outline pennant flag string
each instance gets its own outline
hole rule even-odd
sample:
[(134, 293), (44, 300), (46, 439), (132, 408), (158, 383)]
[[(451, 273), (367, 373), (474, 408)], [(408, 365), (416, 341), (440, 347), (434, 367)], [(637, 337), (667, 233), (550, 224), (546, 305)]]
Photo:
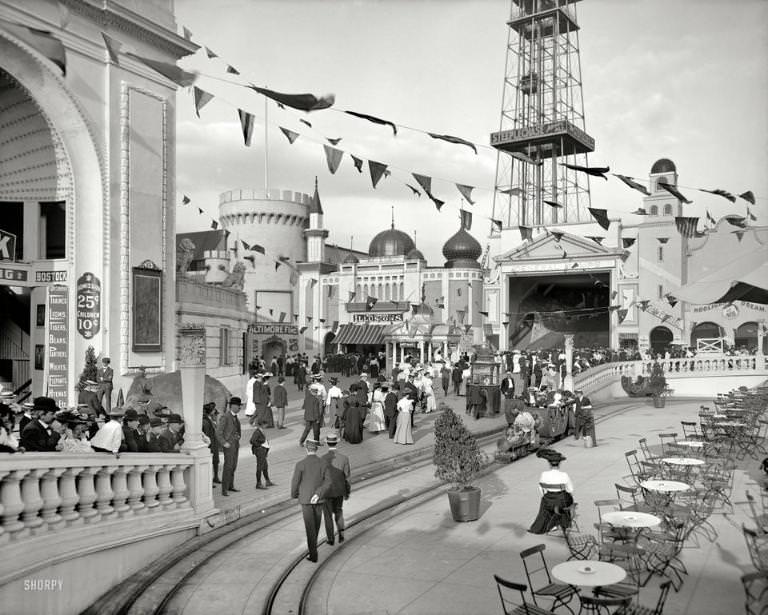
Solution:
[(587, 167), (579, 165), (565, 164), (561, 164), (569, 169), (585, 173), (592, 176), (600, 177), (607, 181), (608, 179), (605, 174), (610, 171), (610, 167)]
[(701, 189), (700, 187), (699, 191), (716, 195), (721, 196), (726, 199), (732, 203), (735, 203), (736, 199), (736, 196), (729, 192), (725, 190), (719, 188), (710, 190), (706, 189)]
[(475, 201), (472, 200), (471, 195), (472, 191), (475, 187), (457, 183), (456, 186), (461, 195), (465, 198), (470, 205), (474, 205)]
[(193, 91), (195, 111), (198, 118), (200, 118), (200, 111), (207, 103), (211, 101), (214, 97), (213, 95), (201, 89), (194, 85)]
[(299, 133), (293, 131), (283, 127), (279, 127), (282, 133), (285, 135), (289, 142), (289, 144), (293, 144), (299, 136)]
[(633, 179), (635, 178), (614, 173), (613, 175), (622, 181), (626, 185), (631, 188), (647, 196), (651, 196), (649, 190), (644, 186)]
[(251, 113), (238, 109), (238, 113), (240, 121), (245, 146), (250, 146), (251, 144), (252, 135), (254, 124), (254, 117)]
[(693, 202), (685, 197), (674, 185), (668, 183), (663, 181), (659, 181), (658, 185), (671, 194), (686, 204), (689, 204)]

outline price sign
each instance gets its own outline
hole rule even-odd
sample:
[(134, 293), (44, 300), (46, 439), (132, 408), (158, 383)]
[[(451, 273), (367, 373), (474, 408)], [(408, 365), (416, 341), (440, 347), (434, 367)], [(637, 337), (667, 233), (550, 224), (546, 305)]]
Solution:
[(93, 273), (87, 272), (78, 278), (77, 283), (77, 303), (76, 312), (77, 330), (84, 338), (89, 339), (93, 338), (100, 330), (101, 285), (100, 281)]

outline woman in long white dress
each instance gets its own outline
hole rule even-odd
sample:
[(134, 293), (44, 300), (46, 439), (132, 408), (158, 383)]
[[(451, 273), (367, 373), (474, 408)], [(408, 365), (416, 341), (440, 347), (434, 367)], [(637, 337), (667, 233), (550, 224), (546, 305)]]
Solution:
[(371, 408), (366, 418), (364, 427), (371, 433), (375, 433), (386, 430), (386, 423), (383, 410), (384, 406), (384, 395), (379, 384), (377, 384), (370, 398)]
[(397, 404), (398, 413), (397, 418), (397, 426), (394, 438), (394, 442), (398, 444), (413, 444), (413, 439), (411, 425), (411, 414), (413, 410), (413, 405), (414, 401), (409, 396), (405, 396)]
[(433, 382), (431, 377), (425, 375), (422, 379), (422, 388), (423, 394), (425, 398), (426, 406), (425, 413), (429, 413), (436, 410), (436, 403), (435, 396), (432, 384)]

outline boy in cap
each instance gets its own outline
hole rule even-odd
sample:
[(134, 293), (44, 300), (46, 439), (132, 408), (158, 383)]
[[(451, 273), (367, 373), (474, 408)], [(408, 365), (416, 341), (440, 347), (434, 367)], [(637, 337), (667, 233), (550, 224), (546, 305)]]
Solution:
[(271, 403), (277, 410), (277, 418), (276, 425), (278, 429), (285, 429), (285, 413), (288, 400), (287, 397), (287, 391), (284, 385), (285, 377), (281, 375), (278, 378), (278, 383), (272, 391), (272, 398)]
[[(265, 489), (276, 484), (269, 479), (268, 470), (268, 462), (267, 458), (270, 447), (270, 443), (264, 430), (264, 420), (260, 419), (251, 437), (250, 442), (252, 448), (252, 452), (256, 457), (257, 462), (256, 475), (257, 478), (256, 489)], [(262, 483), (262, 475), (264, 479)]]
[(349, 481), (351, 473), (349, 458), (345, 455), (336, 451), (339, 440), (338, 433), (332, 432), (326, 435), (326, 440), (329, 450), (321, 459), (328, 464), (330, 476), (330, 487), (326, 494), (323, 510), (326, 536), (329, 545), (334, 545), (334, 520), (338, 531), (339, 543), (343, 542), (345, 525), (343, 515), (343, 501), (348, 499), (351, 490)]
[(291, 483), (291, 498), (297, 498), (301, 506), (305, 529), (309, 554), (307, 559), (314, 563), (318, 561), (317, 543), (323, 507), (323, 499), (330, 487), (329, 465), (317, 457), (318, 440), (307, 438), (305, 442), (307, 456), (296, 464)]

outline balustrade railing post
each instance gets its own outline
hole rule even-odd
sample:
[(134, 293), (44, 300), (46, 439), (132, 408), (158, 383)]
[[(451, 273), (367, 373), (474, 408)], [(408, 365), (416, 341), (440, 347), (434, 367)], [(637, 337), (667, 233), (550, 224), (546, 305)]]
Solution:
[(25, 525), (19, 518), (24, 509), (24, 502), (21, 496), (21, 481), (29, 470), (15, 470), (8, 473), (2, 484), (2, 488), (0, 491), (0, 498), (3, 504), (3, 527), (10, 534), (11, 538), (16, 538), (24, 534)]
[(68, 526), (74, 525), (80, 518), (80, 513), (74, 509), (79, 502), (79, 498), (77, 488), (77, 477), (83, 469), (82, 467), (74, 467), (65, 469), (59, 480), (59, 494), (61, 498), (60, 509), (59, 514)]
[(148, 466), (134, 466), (129, 469), (127, 479), (129, 495), (127, 503), (135, 516), (146, 513), (146, 508), (142, 498), (144, 491), (142, 481), (143, 474)]
[(111, 484), (111, 475), (115, 470), (115, 466), (103, 466), (97, 471), (95, 484), (96, 490), (96, 509), (100, 514), (102, 519), (111, 519), (115, 513), (111, 504), (114, 494)]
[(30, 529), (34, 536), (39, 533), (38, 529), (43, 525), (43, 520), (39, 515), (41, 509), (43, 505), (43, 500), (40, 494), (40, 487), (39, 478), (46, 470), (36, 468), (28, 471), (22, 481), (21, 494), (24, 505), (22, 516), (22, 520), (26, 528)]
[(41, 512), (41, 516), (48, 529), (54, 529), (63, 524), (63, 520), (60, 514), (56, 512), (62, 502), (62, 498), (60, 494), (60, 487), (58, 479), (64, 472), (66, 468), (52, 468), (45, 473), (42, 477), (41, 495), (43, 502)]
[(184, 472), (191, 466), (183, 465), (176, 465), (172, 470), (171, 476), (172, 492), (172, 499), (177, 507), (181, 507), (189, 500), (186, 496), (186, 484), (184, 478)]
[(99, 469), (98, 467), (85, 467), (79, 474), (77, 478), (78, 500), (78, 510), (81, 517), (85, 523), (91, 523), (98, 520), (98, 513), (94, 506), (97, 496), (94, 486), (94, 476)]
[(152, 465), (147, 467), (147, 468), (143, 473), (143, 498), (144, 504), (148, 512), (154, 512), (152, 509), (156, 508), (159, 504), (157, 497), (159, 490), (156, 478), (156, 473), (159, 466)]
[(172, 487), (170, 479), (170, 472), (171, 468), (167, 466), (159, 466), (157, 472), (158, 502), (163, 509), (173, 508), (174, 504), (171, 498)]
[(115, 468), (112, 480), (113, 500), (113, 507), (116, 514), (121, 518), (131, 514), (131, 508), (127, 503), (127, 499), (130, 494), (127, 482), (127, 474), (128, 468), (125, 466), (119, 466)]

